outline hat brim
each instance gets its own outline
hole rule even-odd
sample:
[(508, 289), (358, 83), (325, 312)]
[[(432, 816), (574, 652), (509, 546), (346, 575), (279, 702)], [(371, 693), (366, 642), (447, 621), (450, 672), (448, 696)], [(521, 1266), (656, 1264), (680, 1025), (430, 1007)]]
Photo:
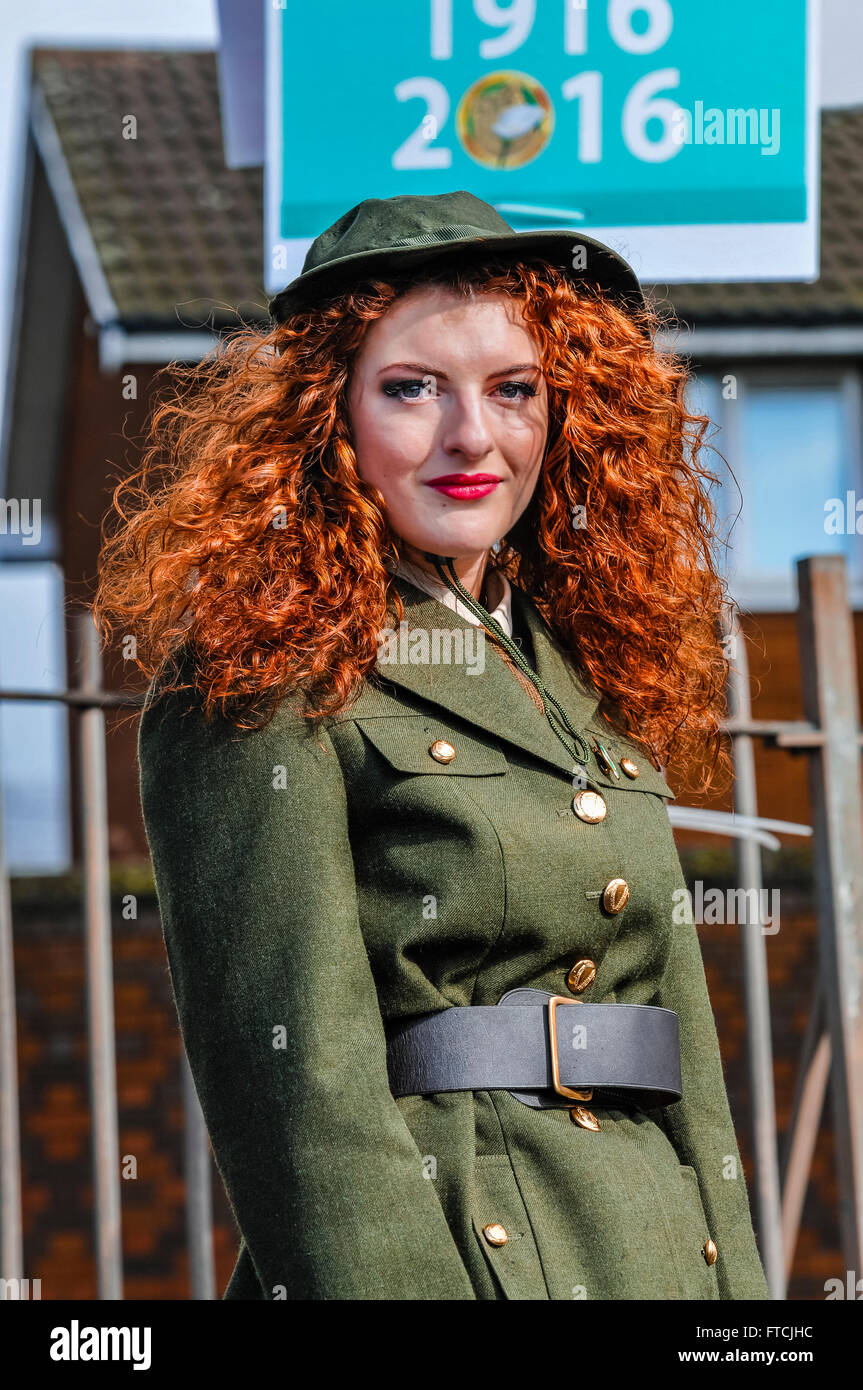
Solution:
[[(269, 301), (268, 311), (275, 322), (284, 322), (293, 312), (310, 306), (353, 283), (366, 278), (383, 277), (388, 269), (403, 270), (430, 260), (455, 256), (467, 249), (488, 251), (490, 256), (514, 254), (512, 260), (542, 258), (557, 266), (576, 284), (593, 285), (618, 300), (631, 311), (645, 307), (644, 294), (637, 277), (626, 261), (606, 245), (572, 228), (505, 234), (480, 234), (417, 247), (386, 247), (337, 258), (302, 274)], [(586, 269), (573, 268), (574, 247), (583, 247), (588, 251)]]

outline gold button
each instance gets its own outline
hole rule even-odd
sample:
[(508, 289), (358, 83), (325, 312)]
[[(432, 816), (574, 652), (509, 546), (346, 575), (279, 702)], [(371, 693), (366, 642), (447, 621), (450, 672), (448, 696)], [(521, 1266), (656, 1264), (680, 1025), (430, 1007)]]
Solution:
[(595, 1132), (600, 1131), (600, 1125), (593, 1113), (584, 1106), (580, 1105), (570, 1108), (570, 1117), (573, 1122), (584, 1128)]
[(606, 911), (614, 915), (622, 911), (630, 897), (630, 889), (628, 883), (621, 878), (615, 878), (606, 885), (602, 898), (602, 904)]
[(712, 1239), (708, 1239), (704, 1247), (703, 1252), (708, 1265), (713, 1265), (717, 1259), (718, 1253), (717, 1247)]
[(639, 776), (639, 769), (636, 763), (629, 757), (621, 758), (620, 766), (628, 777), (634, 779)]
[(595, 981), (597, 970), (594, 962), (589, 959), (583, 959), (576, 962), (567, 976), (567, 984), (574, 993), (580, 993)]
[(450, 763), (456, 757), (456, 749), (452, 744), (444, 740), (438, 739), (431, 744), (428, 751), (433, 758), (437, 761), (444, 764)]
[(498, 1247), (506, 1244), (509, 1238), (508, 1233), (504, 1227), (498, 1223), (491, 1223), (483, 1226), (483, 1234), (488, 1242), (492, 1245)]
[(598, 823), (604, 819), (607, 813), (607, 805), (602, 795), (594, 791), (588, 789), (579, 791), (572, 800), (572, 808), (577, 816), (584, 821), (591, 824)]

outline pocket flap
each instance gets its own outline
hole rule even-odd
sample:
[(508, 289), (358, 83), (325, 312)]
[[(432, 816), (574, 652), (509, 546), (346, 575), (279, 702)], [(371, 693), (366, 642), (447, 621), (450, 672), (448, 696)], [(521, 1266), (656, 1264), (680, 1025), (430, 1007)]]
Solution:
[(476, 1155), (475, 1186), (472, 1214), (473, 1228), (489, 1267), (505, 1299), (525, 1301), (547, 1300), (549, 1295), (532, 1227), (509, 1157), (502, 1155)]
[[(365, 717), (354, 720), (362, 733), (395, 770), (405, 773), (480, 776), (504, 774), (508, 769), (506, 758), (500, 749), (472, 735), (457, 731), (431, 716), (417, 715), (385, 715), (377, 717)], [(436, 744), (449, 746), (456, 751), (450, 761), (442, 761), (429, 750)], [(448, 750), (440, 747), (440, 753), (446, 754)]]

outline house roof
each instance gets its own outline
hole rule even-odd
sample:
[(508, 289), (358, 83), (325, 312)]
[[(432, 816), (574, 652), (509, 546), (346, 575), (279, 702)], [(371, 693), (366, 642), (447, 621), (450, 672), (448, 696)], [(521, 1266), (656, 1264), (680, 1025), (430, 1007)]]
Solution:
[[(262, 260), (263, 177), (261, 168), (226, 169), (223, 153), (216, 54), (209, 51), (36, 48), (32, 50), (33, 129), (93, 314), (99, 323), (117, 322), (130, 329), (219, 327), (244, 319), (267, 320)], [(656, 285), (652, 291), (690, 325), (830, 325), (863, 323), (863, 110), (863, 106), (821, 113), (821, 276), (815, 283), (781, 282)]]
[(101, 323), (117, 320), (129, 328), (197, 328), (233, 324), (238, 310), (244, 317), (267, 319), (267, 296), (262, 283), (262, 216), (263, 174), (260, 168), (229, 169), (224, 164), (216, 55), (211, 51), (32, 49), (33, 127), (94, 317)]

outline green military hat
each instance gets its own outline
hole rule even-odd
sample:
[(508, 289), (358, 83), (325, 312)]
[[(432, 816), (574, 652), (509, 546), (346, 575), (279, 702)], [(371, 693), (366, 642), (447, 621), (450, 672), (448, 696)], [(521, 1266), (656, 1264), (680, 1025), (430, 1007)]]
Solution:
[(305, 258), (302, 273), (268, 303), (270, 316), (281, 323), (297, 309), (307, 307), (357, 280), (415, 267), (448, 251), (456, 258), (461, 252), (487, 249), (490, 254), (509, 256), (514, 260), (541, 257), (563, 270), (574, 282), (596, 285), (631, 311), (643, 308), (645, 301), (637, 276), (630, 265), (611, 248), (574, 227), (516, 232), (493, 207), (465, 190), (435, 195), (398, 195), (387, 199), (369, 198), (354, 206), (314, 239)]

